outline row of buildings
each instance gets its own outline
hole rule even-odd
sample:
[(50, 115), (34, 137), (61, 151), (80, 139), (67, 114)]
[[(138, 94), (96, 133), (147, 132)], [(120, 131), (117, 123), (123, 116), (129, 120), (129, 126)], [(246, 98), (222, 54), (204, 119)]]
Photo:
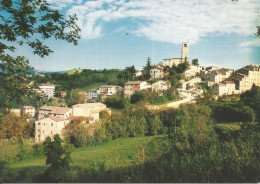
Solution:
[(38, 115), (38, 119), (35, 123), (35, 143), (38, 143), (44, 141), (49, 135), (52, 139), (55, 134), (57, 134), (62, 135), (62, 131), (65, 127), (68, 124), (72, 121), (76, 119), (79, 119), (83, 125), (86, 125), (91, 124), (99, 120), (99, 116), (100, 112), (104, 110), (108, 111), (109, 114), (111, 114), (111, 110), (107, 108), (105, 104), (99, 103), (85, 103), (83, 104), (78, 104), (74, 105), (70, 108), (66, 107), (46, 106), (43, 106), (39, 108)]

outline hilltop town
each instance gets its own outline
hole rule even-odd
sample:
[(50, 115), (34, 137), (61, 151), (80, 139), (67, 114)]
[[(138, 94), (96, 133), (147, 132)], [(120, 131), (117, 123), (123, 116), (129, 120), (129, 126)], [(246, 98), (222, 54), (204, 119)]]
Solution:
[[(121, 108), (123, 102), (118, 106), (119, 102), (115, 102), (117, 97), (132, 103), (137, 103), (134, 99), (138, 98), (138, 92), (148, 96), (147, 98), (153, 98), (148, 95), (152, 93), (158, 98), (168, 96), (158, 104), (146, 103), (146, 108), (153, 110), (163, 107), (173, 107), (177, 108), (180, 104), (191, 103), (196, 102), (197, 97), (203, 97), (205, 91), (212, 91), (215, 99), (228, 95), (239, 95), (252, 88), (253, 85), (260, 86), (260, 66), (248, 65), (236, 71), (232, 69), (218, 67), (214, 66), (206, 67), (200, 66), (197, 59), (193, 59), (191, 63), (188, 59), (188, 53), (189, 47), (188, 42), (182, 42), (181, 58), (166, 58), (162, 60), (162, 64), (152, 65), (148, 62), (143, 71), (132, 70), (132, 80), (127, 80), (122, 86), (118, 85), (103, 85), (90, 89), (86, 91), (82, 90), (76, 90), (75, 92), (78, 99), (78, 105), (76, 102), (68, 107), (66, 100), (68, 91), (63, 90), (61, 85), (46, 83), (40, 83), (38, 89), (32, 89), (38, 94), (49, 101), (57, 100), (55, 105), (47, 105), (35, 107), (31, 105), (22, 107), (21, 109), (11, 109), (18, 115), (27, 115), (28, 120), (35, 121), (35, 143), (43, 142), (48, 135), (52, 137), (56, 134), (61, 134), (64, 127), (75, 118), (81, 118), (82, 123), (87, 124), (93, 124), (99, 120), (100, 111), (106, 111), (111, 115), (111, 109), (107, 108), (107, 105), (114, 108)], [(34, 75), (44, 79), (45, 74), (40, 73), (35, 73)], [(33, 73), (26, 75), (29, 79), (33, 77)], [(33, 79), (28, 87), (34, 83)], [(56, 89), (58, 86), (59, 90)]]

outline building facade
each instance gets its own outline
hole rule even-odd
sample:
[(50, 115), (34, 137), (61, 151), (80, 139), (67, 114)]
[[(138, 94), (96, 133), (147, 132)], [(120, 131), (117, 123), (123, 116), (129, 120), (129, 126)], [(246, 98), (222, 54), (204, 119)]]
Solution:
[(35, 107), (31, 106), (24, 106), (22, 110), (22, 111), (24, 115), (27, 114), (31, 117), (34, 117), (35, 115)]
[(236, 89), (240, 91), (242, 93), (246, 91), (251, 89), (254, 83), (256, 86), (260, 86), (260, 67), (255, 65), (248, 65), (236, 71), (236, 73), (233, 77), (232, 79), (236, 84)]
[(127, 81), (129, 82), (125, 83), (124, 88), (124, 97), (130, 98), (132, 94), (134, 94), (135, 91), (139, 91), (145, 89), (151, 88), (151, 84), (150, 86), (146, 81)]
[(51, 116), (40, 120), (37, 120), (35, 123), (35, 143), (39, 143), (45, 141), (46, 137), (50, 136), (52, 139), (55, 134), (59, 134), (62, 138), (62, 130), (70, 121), (58, 116)]
[(170, 88), (171, 85), (166, 81), (161, 81), (163, 80), (156, 82), (152, 84), (152, 90), (157, 92), (161, 92), (165, 91)]
[(38, 119), (41, 119), (52, 116), (57, 116), (61, 117), (65, 119), (72, 115), (72, 109), (70, 108), (64, 107), (48, 106), (43, 106), (39, 108), (38, 117)]
[(55, 85), (47, 83), (43, 83), (39, 86), (40, 90), (41, 91), (49, 98), (53, 98), (55, 94)]
[(151, 79), (162, 79), (164, 77), (164, 73), (163, 68), (165, 67), (158, 65), (156, 66), (154, 66), (150, 71), (150, 72)]

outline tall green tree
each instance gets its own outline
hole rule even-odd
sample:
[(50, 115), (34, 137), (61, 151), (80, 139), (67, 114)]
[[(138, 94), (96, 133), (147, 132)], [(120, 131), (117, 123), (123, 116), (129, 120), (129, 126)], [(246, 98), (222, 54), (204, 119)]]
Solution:
[(150, 79), (151, 78), (150, 71), (152, 68), (151, 62), (151, 58), (149, 57), (148, 56), (146, 65), (143, 69), (143, 79), (146, 80)]
[(22, 0), (18, 1), (6, 0), (0, 0), (0, 9), (1, 13), (0, 18), (0, 61), (1, 59), (0, 68), (0, 90), (1, 98), (6, 103), (1, 103), (1, 106), (10, 107), (12, 102), (17, 103), (20, 97), (26, 94), (28, 91), (27, 85), (20, 85), (28, 82), (25, 77), (27, 71), (32, 68), (30, 65), (29, 60), (24, 56), (16, 56), (16, 48), (18, 45), (22, 46), (26, 45), (32, 48), (34, 54), (44, 57), (49, 55), (53, 52), (42, 40), (55, 39), (64, 40), (77, 46), (78, 42), (80, 29), (76, 24), (77, 16), (71, 16), (66, 20), (58, 10), (52, 10), (46, 0)]

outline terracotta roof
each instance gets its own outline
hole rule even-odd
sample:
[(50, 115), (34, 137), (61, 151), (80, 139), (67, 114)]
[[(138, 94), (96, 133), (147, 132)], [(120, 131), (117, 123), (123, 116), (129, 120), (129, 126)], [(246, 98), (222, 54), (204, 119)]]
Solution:
[(56, 86), (53, 84), (47, 83), (43, 83), (39, 86)]
[(52, 116), (48, 117), (48, 118), (53, 120), (57, 122), (64, 121), (65, 119), (59, 116)]
[(101, 107), (105, 108), (107, 106), (105, 104), (98, 102), (96, 103), (91, 103), (77, 104), (72, 106), (72, 108), (75, 107), (81, 107), (87, 109), (97, 107)]
[(35, 107), (31, 106), (24, 106), (23, 109), (35, 109)]
[(63, 107), (49, 106), (44, 106), (40, 107), (40, 110), (45, 110), (52, 111), (49, 113), (58, 114), (64, 114), (71, 110), (71, 108)]

